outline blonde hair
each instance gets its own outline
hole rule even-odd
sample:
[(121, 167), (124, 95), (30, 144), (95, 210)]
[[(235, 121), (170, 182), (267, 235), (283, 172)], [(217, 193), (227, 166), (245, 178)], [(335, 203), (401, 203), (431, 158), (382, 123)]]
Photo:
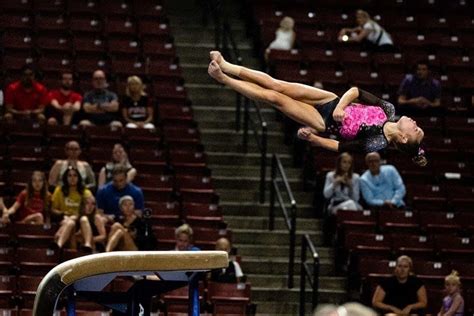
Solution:
[(404, 255), (401, 256), (396, 259), (397, 266), (400, 261), (405, 260), (407, 261), (410, 269), (410, 272), (412, 272), (413, 268), (413, 263), (412, 259), (408, 256)]
[(314, 316), (332, 316), (336, 314), (339, 316), (347, 315), (345, 316), (375, 316), (378, 314), (374, 310), (359, 303), (354, 302), (350, 302), (340, 306), (329, 304), (324, 304), (319, 306), (314, 313)]
[(145, 87), (142, 80), (137, 76), (131, 76), (127, 78), (127, 84), (126, 89), (125, 91), (127, 96), (130, 96), (130, 92), (129, 85), (133, 83), (135, 83), (139, 85), (140, 87), (140, 95), (146, 95), (146, 92), (144, 91)]
[(370, 14), (367, 11), (359, 9), (359, 10), (356, 11), (357, 16), (358, 15), (360, 15), (364, 18), (368, 20), (371, 20)]
[(282, 29), (289, 30), (294, 28), (295, 23), (293, 18), (286, 16), (280, 22), (280, 28)]
[(184, 224), (175, 229), (175, 235), (177, 239), (180, 234), (184, 234), (188, 235), (188, 236), (191, 240), (193, 236), (193, 231), (191, 227), (187, 224)]
[(459, 286), (461, 286), (461, 282), (460, 279), (459, 274), (456, 270), (452, 270), (452, 271), (449, 275), (445, 277), (445, 283), (451, 283), (455, 284)]

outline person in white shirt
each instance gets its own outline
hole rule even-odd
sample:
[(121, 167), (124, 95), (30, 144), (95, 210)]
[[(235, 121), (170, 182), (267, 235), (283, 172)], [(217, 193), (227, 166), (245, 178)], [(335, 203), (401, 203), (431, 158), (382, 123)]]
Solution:
[(284, 17), (280, 23), (280, 27), (276, 30), (275, 34), (275, 38), (269, 45), (265, 52), (265, 58), (268, 59), (268, 56), (271, 50), (291, 50), (294, 44), (296, 36), (294, 29), (295, 22), (293, 18), (289, 17)]
[(339, 32), (338, 39), (339, 41), (348, 42), (365, 42), (366, 46), (372, 50), (380, 52), (393, 52), (395, 49), (391, 35), (382, 27), (378, 23), (371, 19), (370, 15), (365, 10), (356, 10), (356, 19), (358, 26), (353, 28), (344, 28)]

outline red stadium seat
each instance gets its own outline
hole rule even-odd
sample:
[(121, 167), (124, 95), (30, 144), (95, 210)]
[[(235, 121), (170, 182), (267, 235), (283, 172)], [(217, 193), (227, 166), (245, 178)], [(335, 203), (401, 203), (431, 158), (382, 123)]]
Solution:
[(240, 284), (219, 283), (215, 282), (209, 282), (208, 287), (208, 296), (213, 309), (213, 315), (248, 315), (248, 307), (251, 301), (251, 287), (250, 283)]
[(408, 255), (416, 260), (420, 259), (429, 260), (433, 259), (435, 255), (435, 248), (434, 239), (429, 236), (416, 235), (410, 234), (396, 234), (392, 236), (392, 247), (397, 256), (402, 255)]
[(22, 300), (21, 308), (27, 308), (31, 309), (33, 306), (34, 300), (38, 286), (43, 278), (42, 276), (25, 276), (23, 275), (18, 277), (18, 291), (21, 296)]
[(46, 274), (47, 272), (60, 263), (60, 258), (59, 251), (54, 251), (50, 249), (42, 248), (18, 248), (16, 252), (16, 261), (19, 267), (22, 274), (29, 275), (42, 276)]
[(390, 232), (404, 232), (417, 233), (419, 228), (418, 219), (418, 212), (414, 211), (408, 211), (386, 210), (381, 210), (379, 213), (379, 225), (382, 231), (387, 233)]
[(474, 246), (471, 239), (467, 237), (460, 237), (449, 235), (436, 235), (435, 238), (436, 249), (443, 258), (455, 258), (458, 260), (468, 260), (472, 261), (474, 257)]

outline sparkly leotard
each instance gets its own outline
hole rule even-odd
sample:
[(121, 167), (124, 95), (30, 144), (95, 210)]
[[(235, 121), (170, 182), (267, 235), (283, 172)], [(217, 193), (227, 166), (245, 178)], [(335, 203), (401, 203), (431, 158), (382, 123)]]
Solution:
[(394, 119), (395, 111), (393, 104), (376, 97), (366, 91), (359, 89), (359, 100), (368, 105), (353, 103), (345, 108), (345, 116), (342, 122), (333, 121), (332, 114), (339, 100), (338, 98), (322, 106), (319, 110), (326, 124), (326, 131), (333, 134), (340, 140), (339, 147), (340, 152), (346, 151), (371, 152), (382, 150), (388, 146), (388, 141), (383, 133), (383, 127), (385, 123)]
[[(451, 307), (454, 301), (454, 298), (448, 295), (443, 299), (443, 308), (446, 313)], [(464, 302), (462, 302), (462, 303), (455, 312), (454, 316), (462, 316), (464, 313)], [(455, 294), (458, 295), (460, 294)]]

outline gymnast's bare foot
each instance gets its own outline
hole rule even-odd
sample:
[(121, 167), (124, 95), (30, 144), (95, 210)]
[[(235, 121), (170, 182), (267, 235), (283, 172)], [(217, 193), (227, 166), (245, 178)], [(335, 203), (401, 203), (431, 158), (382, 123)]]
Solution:
[(222, 71), (218, 63), (214, 60), (212, 60), (209, 65), (208, 70), (209, 75), (216, 80), (221, 83), (223, 83), (226, 77), (226, 76)]

